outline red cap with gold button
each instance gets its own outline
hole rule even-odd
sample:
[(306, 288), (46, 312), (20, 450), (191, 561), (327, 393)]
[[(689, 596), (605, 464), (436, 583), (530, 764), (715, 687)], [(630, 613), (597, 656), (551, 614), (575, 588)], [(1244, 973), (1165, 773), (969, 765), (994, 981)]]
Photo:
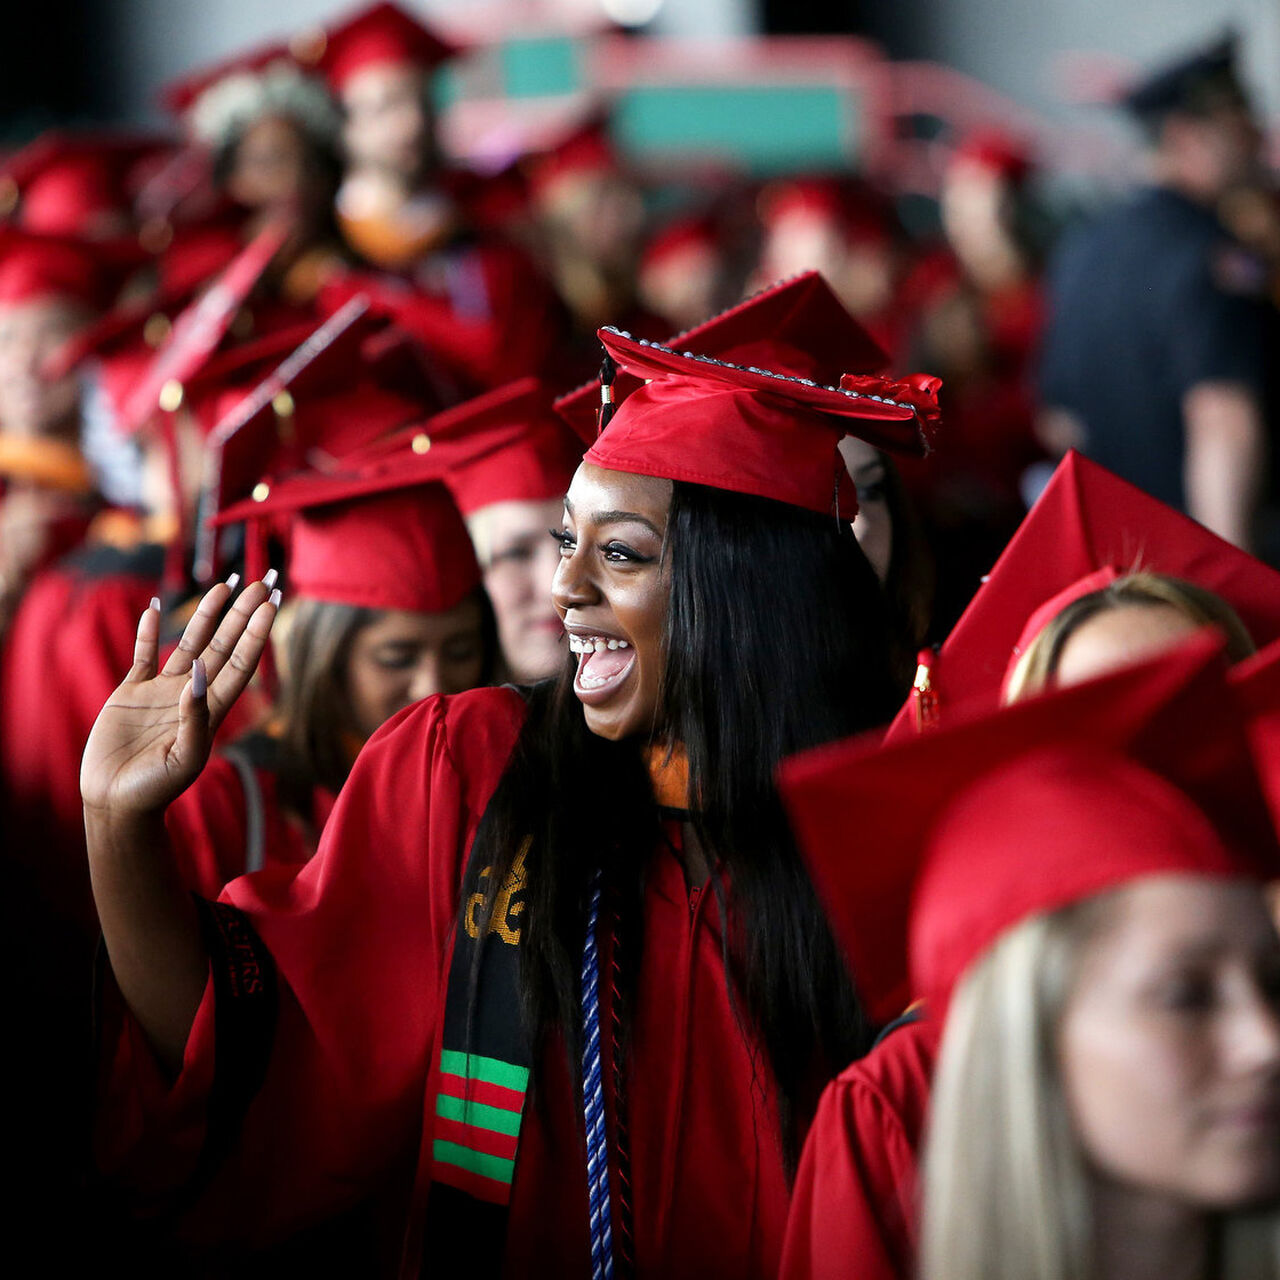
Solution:
[(605, 328), (598, 334), (617, 366), (645, 382), (627, 397), (586, 453), (584, 461), (612, 470), (660, 477), (759, 496), (852, 520), (857, 511), (856, 494), (837, 449), (845, 435), (854, 434), (883, 449), (923, 453), (938, 419), (937, 379), (921, 376), (914, 381), (891, 381), (870, 376), (847, 379), (839, 388), (759, 367), (745, 367), (704, 356), (684, 354)]
[[(563, 496), (582, 457), (582, 444), (553, 410), (551, 390), (537, 378), (527, 377), (474, 398), (390, 436), (359, 455), (359, 461), (405, 459), (444, 444), (471, 442), (472, 446), (447, 473), (446, 480), (465, 517), (493, 503), (508, 501), (542, 501)], [(483, 448), (487, 440), (496, 447)]]
[(457, 55), (461, 50), (396, 4), (381, 1), (325, 28), (302, 34), (291, 46), (300, 60), (315, 66), (325, 75), (334, 91), (338, 93), (353, 75), (369, 66), (382, 65), (409, 66), (428, 71)]
[(799, 842), (849, 960), (854, 981), (877, 1022), (897, 1016), (912, 998), (924, 997), (940, 1015), (956, 982), (992, 943), (1021, 921), (1146, 876), (1168, 874), (1265, 879), (1280, 873), (1276, 836), (1253, 763), (1244, 717), (1232, 702), (1219, 638), (1205, 632), (1149, 663), (987, 714), (963, 715), (938, 732), (884, 748), (866, 740), (820, 748), (783, 764), (780, 787)]
[[(973, 700), (992, 707), (998, 700), (1008, 668), (1039, 630), (1028, 625), (1033, 615), (1047, 622), (1058, 610), (1044, 607), (1057, 596), (1064, 608), (1076, 583), (1109, 568), (1119, 574), (1139, 569), (1180, 578), (1219, 594), (1234, 609), (1258, 646), (1280, 637), (1280, 573), (1076, 452), (1067, 455), (941, 647), (928, 673), (931, 690), (942, 717), (950, 707)], [(916, 731), (910, 704), (901, 711), (888, 731), (887, 740)]]

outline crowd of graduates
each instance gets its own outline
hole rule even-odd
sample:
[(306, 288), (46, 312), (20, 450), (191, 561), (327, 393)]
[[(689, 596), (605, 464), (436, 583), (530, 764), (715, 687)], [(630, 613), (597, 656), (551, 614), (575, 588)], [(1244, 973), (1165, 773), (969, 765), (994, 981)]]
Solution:
[(1230, 42), (1199, 50), (1132, 86), (1125, 101), (1147, 134), (1152, 188), (1050, 252), (1032, 208), (1033, 147), (994, 125), (954, 140), (941, 183), (937, 237), (907, 237), (890, 192), (845, 172), (735, 181), (657, 219), (600, 106), (497, 175), (446, 165), (436, 137), (430, 78), (460, 51), (408, 10), (381, 2), (187, 76), (164, 94), (173, 134), (50, 132), (0, 163), (0, 813), (9, 991), (14, 1234), (54, 1276), (104, 1264), (156, 1275), (692, 1276), (959, 1280), (1280, 1277), (1280, 842), (1280, 573), (1267, 565), (1280, 211)]

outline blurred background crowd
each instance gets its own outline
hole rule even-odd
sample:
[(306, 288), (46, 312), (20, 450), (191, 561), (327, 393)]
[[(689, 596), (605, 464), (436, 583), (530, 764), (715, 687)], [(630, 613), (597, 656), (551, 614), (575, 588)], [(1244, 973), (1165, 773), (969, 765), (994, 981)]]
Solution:
[[(1280, 17), (1265, 4), (1144, 7), (1023, 5), (1013, 17), (994, 4), (759, 3), (586, 0), (416, 6), (427, 26), (397, 80), (350, 71), (323, 46), (345, 9), (316, 0), (268, 8), (234, 0), (196, 6), (59, 2), (42, 8), (22, 42), (10, 42), (0, 111), (6, 236), (0, 259), (21, 278), (0, 299), (0, 429), (7, 438), (51, 433), (78, 444), (88, 469), (67, 477), (117, 508), (142, 505), (145, 451), (119, 445), (123, 388), (167, 337), (170, 323), (260, 227), (283, 215), (292, 227), (269, 272), (274, 314), (237, 315), (240, 339), (321, 318), (376, 276), (377, 301), (431, 351), (433, 389), (440, 405), (531, 372), (566, 390), (595, 371), (594, 329), (607, 322), (657, 341), (687, 329), (773, 280), (816, 268), (891, 356), (891, 370), (926, 369), (942, 377), (948, 429), (937, 456), (903, 474), (937, 561), (933, 635), (944, 635), (1048, 474), (1043, 465), (1074, 445), (1228, 537), (1275, 560), (1280, 537), (1268, 522), (1266, 367), (1280, 271), (1280, 208), (1273, 185)], [(1104, 257), (1163, 235), (1171, 264), (1196, 245), (1209, 277), (1186, 285), (1258, 305), (1215, 317), (1216, 333), (1191, 333), (1190, 305)], [(65, 496), (8, 501), (0, 572), (9, 606), (38, 561), (59, 549)], [(1133, 220), (1071, 256), (1072, 231), (1153, 177), (1190, 196), (1210, 217), (1196, 227)], [(39, 266), (21, 232), (75, 242), (82, 260)], [(1135, 336), (1147, 322), (1167, 328), (1177, 356), (1140, 350)], [(438, 307), (421, 307), (408, 296), (425, 280)], [(1191, 80), (1148, 79), (1177, 60)], [(1046, 274), (1065, 257), (1057, 307)], [(1194, 410), (1210, 443), (1195, 453)]]

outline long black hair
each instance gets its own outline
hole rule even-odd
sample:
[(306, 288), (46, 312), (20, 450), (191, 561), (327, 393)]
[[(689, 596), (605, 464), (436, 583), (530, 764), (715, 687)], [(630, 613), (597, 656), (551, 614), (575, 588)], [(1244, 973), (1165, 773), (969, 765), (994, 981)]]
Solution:
[(570, 657), (559, 677), (531, 689), (528, 719), (480, 829), (493, 885), (500, 884), (527, 836), (527, 892), (521, 978), (525, 1021), (539, 1047), (554, 1028), (574, 1047), (578, 1039), (578, 975), (589, 879), (600, 868), (616, 908), (625, 993), (639, 968), (640, 916), (646, 868), (660, 839), (660, 820), (642, 750), (650, 741), (684, 748), (689, 764), (691, 823), (710, 866), (724, 925), (726, 980), (739, 1015), (761, 1041), (778, 1085), (783, 1148), (793, 1160), (801, 1136), (796, 1119), (808, 1109), (825, 1070), (837, 1070), (869, 1047), (870, 1032), (794, 842), (773, 783), (778, 762), (797, 751), (882, 724), (895, 712), (903, 692), (891, 673), (885, 599), (849, 525), (781, 503), (678, 482), (674, 486), (662, 561), (670, 584), (665, 626), (661, 710), (651, 740), (614, 742), (592, 736), (571, 688), (576, 662)]

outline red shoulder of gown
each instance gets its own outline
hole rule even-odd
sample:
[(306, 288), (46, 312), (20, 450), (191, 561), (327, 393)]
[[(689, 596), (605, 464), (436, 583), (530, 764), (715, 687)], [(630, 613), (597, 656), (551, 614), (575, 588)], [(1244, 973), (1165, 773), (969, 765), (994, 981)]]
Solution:
[(856, 1275), (857, 1280), (911, 1280), (915, 1276), (917, 1164), (940, 1033), (936, 1021), (926, 1017), (893, 1030), (864, 1058), (847, 1067), (825, 1090), (805, 1145), (794, 1188), (780, 1275), (787, 1280), (836, 1280)]

